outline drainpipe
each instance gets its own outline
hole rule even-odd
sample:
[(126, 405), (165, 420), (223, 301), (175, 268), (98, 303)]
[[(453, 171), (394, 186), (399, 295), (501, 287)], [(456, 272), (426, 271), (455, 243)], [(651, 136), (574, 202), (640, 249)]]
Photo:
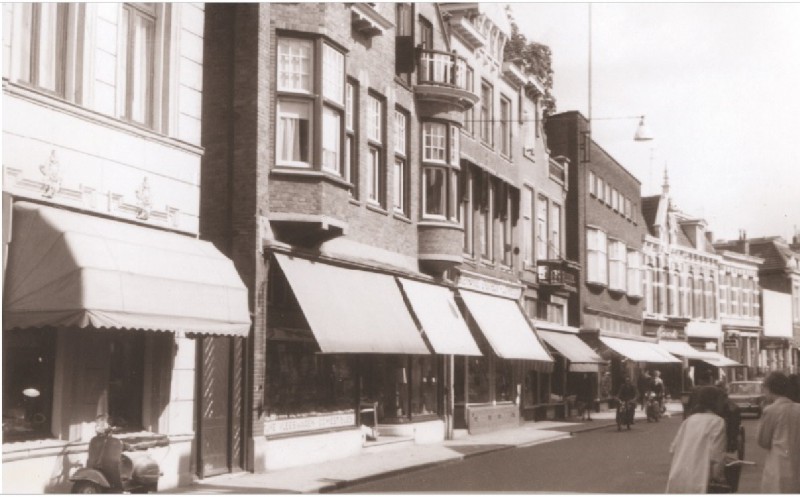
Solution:
[(452, 440), (454, 432), (454, 355), (447, 355), (445, 362), (445, 371), (447, 390), (445, 412), (445, 426), (446, 432), (444, 437), (448, 440)]

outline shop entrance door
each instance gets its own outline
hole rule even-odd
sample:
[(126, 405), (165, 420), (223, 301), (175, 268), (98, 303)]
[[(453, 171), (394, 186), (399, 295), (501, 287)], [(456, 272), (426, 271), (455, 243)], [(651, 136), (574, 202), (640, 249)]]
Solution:
[(203, 478), (242, 469), (243, 455), (242, 433), (243, 411), (241, 359), (242, 355), (243, 339), (227, 337), (203, 337), (198, 340), (199, 353), (198, 376), (198, 421), (197, 425), (198, 457), (197, 474)]

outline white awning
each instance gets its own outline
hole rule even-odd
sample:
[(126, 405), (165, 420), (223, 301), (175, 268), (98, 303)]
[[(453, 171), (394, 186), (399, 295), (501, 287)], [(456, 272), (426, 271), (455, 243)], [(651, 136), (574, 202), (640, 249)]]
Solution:
[(398, 278), (402, 288), (422, 328), (425, 335), (436, 353), (445, 354), (471, 356), (481, 356), (480, 351), (471, 334), (466, 323), (456, 305), (452, 291), (447, 288), (403, 278)]
[(553, 363), (552, 359), (537, 338), (534, 331), (516, 301), (461, 289), (459, 292), (470, 313), (475, 320), (494, 351), (500, 358), (533, 360)]
[(572, 334), (559, 332), (549, 331), (538, 329), (539, 337), (552, 347), (560, 354), (569, 360), (569, 371), (574, 372), (599, 372), (599, 365), (607, 362), (578, 337)]
[(232, 263), (209, 242), (156, 229), (27, 202), (17, 202), (14, 206), (13, 231), (9, 254), (3, 315), (3, 329), (39, 327), (85, 327), (169, 331), (246, 336), (250, 327), (248, 293)]
[(742, 364), (723, 355), (717, 352), (711, 351), (696, 351), (701, 356), (697, 358), (710, 365), (717, 367), (734, 367), (743, 366)]
[(300, 306), (323, 353), (357, 353), (430, 354), (404, 302), (398, 285), (393, 276), (366, 271), (342, 268), (328, 264), (280, 254), (274, 254), (295, 294)]
[(702, 359), (702, 352), (689, 345), (686, 341), (679, 341), (661, 340), (657, 344), (672, 354), (689, 359)]
[(666, 363), (682, 362), (654, 343), (634, 340), (631, 340), (600, 336), (600, 340), (611, 349), (633, 361), (638, 362)]

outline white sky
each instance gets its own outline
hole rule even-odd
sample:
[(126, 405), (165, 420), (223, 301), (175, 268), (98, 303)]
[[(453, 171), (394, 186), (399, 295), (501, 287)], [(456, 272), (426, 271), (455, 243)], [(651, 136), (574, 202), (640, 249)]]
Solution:
[[(592, 128), (594, 139), (642, 182), (642, 195), (660, 193), (665, 163), (668, 167), (672, 198), (685, 213), (706, 219), (715, 238), (736, 238), (741, 228), (750, 236), (781, 235), (790, 240), (796, 226), (800, 230), (800, 30), (800, 3), (593, 3), (592, 8)], [(588, 3), (512, 3), (512, 11), (522, 32), (530, 39), (548, 45), (553, 52), (554, 90), (558, 111), (578, 110), (588, 115)], [(656, 140), (649, 142), (633, 142), (636, 119), (603, 119), (645, 114)]]

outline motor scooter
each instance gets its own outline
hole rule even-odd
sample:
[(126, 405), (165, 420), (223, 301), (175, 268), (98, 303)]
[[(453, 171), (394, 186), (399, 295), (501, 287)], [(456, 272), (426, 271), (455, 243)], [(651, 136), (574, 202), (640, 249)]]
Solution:
[(68, 479), (73, 482), (71, 493), (148, 493), (157, 491), (158, 481), (162, 474), (159, 465), (145, 452), (124, 454), (124, 451), (142, 450), (155, 444), (151, 443), (145, 446), (127, 443), (113, 435), (115, 429), (106, 423), (98, 422), (97, 433), (90, 441), (86, 466), (77, 470)]
[(635, 401), (626, 401), (618, 400), (618, 404), (616, 414), (616, 422), (618, 427), (618, 431), (621, 431), (623, 425), (626, 425), (628, 430), (633, 423), (636, 406)]
[(645, 410), (648, 423), (652, 421), (657, 422), (660, 420), (662, 414), (661, 403), (658, 398), (655, 392), (651, 391), (646, 394), (646, 399)]

